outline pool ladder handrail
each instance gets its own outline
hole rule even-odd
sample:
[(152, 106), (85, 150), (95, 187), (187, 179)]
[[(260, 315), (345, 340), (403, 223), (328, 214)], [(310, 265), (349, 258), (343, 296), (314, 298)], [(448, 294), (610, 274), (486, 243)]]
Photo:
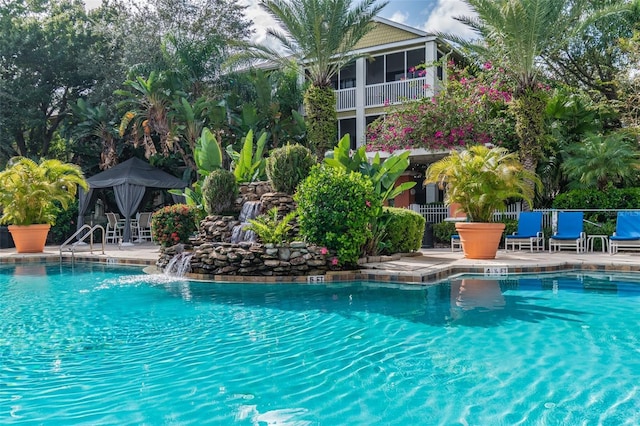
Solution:
[[(62, 260), (62, 254), (65, 247), (69, 246), (72, 248), (68, 250), (72, 253), (72, 260), (76, 259), (75, 258), (75, 248), (81, 243), (90, 235), (90, 251), (92, 255), (94, 250), (93, 248), (94, 240), (93, 235), (95, 230), (100, 230), (102, 235), (102, 242), (101, 240), (102, 251), (103, 256), (105, 254), (106, 236), (105, 229), (100, 225), (96, 225), (92, 226), (85, 224), (79, 229), (61, 245), (59, 249), (60, 255), (60, 260)], [(87, 231), (77, 242), (70, 244), (70, 242), (76, 238), (82, 231)]]

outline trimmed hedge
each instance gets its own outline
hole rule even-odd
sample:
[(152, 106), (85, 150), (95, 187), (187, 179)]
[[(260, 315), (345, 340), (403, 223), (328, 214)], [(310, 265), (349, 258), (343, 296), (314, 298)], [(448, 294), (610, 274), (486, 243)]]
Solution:
[(632, 188), (608, 188), (606, 192), (600, 191), (593, 189), (586, 189), (572, 190), (557, 196), (552, 203), (552, 207), (558, 209), (636, 209), (640, 208), (640, 188), (636, 187)]
[(383, 242), (385, 247), (384, 252), (389, 254), (398, 253), (405, 253), (419, 250), (421, 246), (426, 222), (423, 216), (411, 210), (401, 208), (385, 207), (383, 210), (383, 217), (387, 217), (386, 232)]
[(219, 169), (211, 172), (205, 179), (202, 188), (202, 192), (205, 210), (209, 215), (218, 215), (230, 210), (238, 194), (238, 187), (235, 176), (232, 172), (225, 170)]
[(308, 176), (313, 165), (317, 163), (309, 149), (299, 144), (293, 144), (274, 149), (270, 153), (266, 161), (266, 172), (271, 184), (275, 191), (282, 192), (290, 195), (294, 194), (298, 184)]
[[(455, 226), (455, 222), (441, 222), (433, 225), (434, 237), (435, 242), (443, 244), (450, 245), (452, 235), (457, 233)], [(505, 230), (500, 244), (504, 244), (504, 236), (509, 235), (517, 231), (518, 222), (516, 220), (504, 218), (498, 222), (505, 223)]]

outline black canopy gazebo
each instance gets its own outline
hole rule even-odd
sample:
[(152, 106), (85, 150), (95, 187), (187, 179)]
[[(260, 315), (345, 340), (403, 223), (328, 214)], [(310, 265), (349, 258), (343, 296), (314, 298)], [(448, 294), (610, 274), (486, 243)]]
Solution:
[(79, 193), (78, 218), (77, 228), (80, 229), (84, 224), (84, 215), (91, 201), (94, 189), (113, 188), (118, 209), (126, 221), (124, 229), (123, 242), (131, 242), (131, 216), (135, 213), (143, 198), (147, 188), (177, 189), (187, 187), (189, 183), (161, 170), (138, 158), (134, 157), (87, 179), (90, 188), (86, 192), (80, 188)]

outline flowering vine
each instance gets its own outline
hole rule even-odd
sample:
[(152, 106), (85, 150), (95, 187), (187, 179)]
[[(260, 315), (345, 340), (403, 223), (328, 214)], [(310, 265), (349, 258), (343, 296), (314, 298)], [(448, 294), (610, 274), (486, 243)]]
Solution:
[[(425, 98), (394, 107), (390, 113), (371, 124), (367, 131), (367, 151), (393, 151), (401, 149), (422, 148), (433, 150), (447, 150), (468, 145), (489, 143), (511, 147), (517, 145), (513, 118), (508, 110), (512, 97), (512, 90), (501, 78), (502, 70), (496, 69), (488, 62), (473, 73), (468, 69), (458, 69), (450, 62), (447, 67), (448, 80), (446, 87), (432, 98)], [(412, 67), (411, 73), (424, 71), (418, 67)]]

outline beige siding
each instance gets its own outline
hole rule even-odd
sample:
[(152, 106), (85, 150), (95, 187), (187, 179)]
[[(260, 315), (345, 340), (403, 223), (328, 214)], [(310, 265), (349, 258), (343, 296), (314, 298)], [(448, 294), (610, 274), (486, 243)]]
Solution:
[(372, 31), (365, 35), (355, 46), (354, 50), (362, 49), (381, 45), (389, 43), (398, 42), (418, 38), (415, 34), (381, 23), (376, 22)]

